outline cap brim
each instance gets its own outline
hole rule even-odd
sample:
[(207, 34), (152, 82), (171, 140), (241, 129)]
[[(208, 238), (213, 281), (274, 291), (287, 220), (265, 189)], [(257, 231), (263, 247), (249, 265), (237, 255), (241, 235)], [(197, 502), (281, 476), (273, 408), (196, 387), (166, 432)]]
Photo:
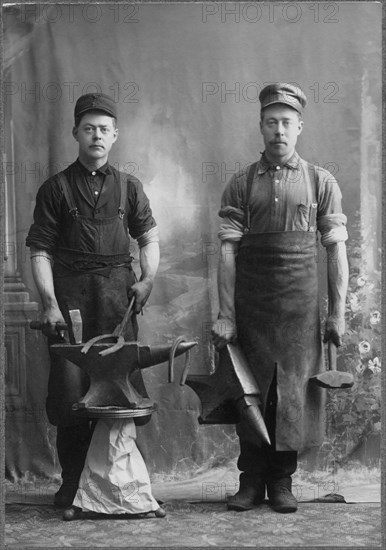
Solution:
[(303, 114), (303, 110), (301, 106), (297, 101), (297, 105), (293, 102), (286, 101), (280, 100), (274, 100), (264, 104), (265, 105), (261, 107), (261, 111), (262, 110), (267, 107), (274, 104), (282, 104), (290, 107), (297, 111), (299, 114)]
[(104, 113), (107, 113), (105, 114), (114, 118), (117, 118), (117, 115), (114, 113), (103, 108), (99, 107), (90, 107), (77, 112), (75, 116), (78, 116), (90, 111), (100, 111)]

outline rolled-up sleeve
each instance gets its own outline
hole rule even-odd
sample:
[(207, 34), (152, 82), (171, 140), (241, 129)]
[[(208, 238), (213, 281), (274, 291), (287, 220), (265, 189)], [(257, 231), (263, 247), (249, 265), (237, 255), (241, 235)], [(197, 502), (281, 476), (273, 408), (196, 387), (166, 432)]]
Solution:
[(128, 227), (130, 235), (135, 239), (137, 239), (157, 226), (156, 222), (153, 217), (150, 205), (149, 200), (144, 191), (142, 184), (138, 179), (131, 176), (128, 182), (128, 201), (129, 205), (128, 220)]
[(152, 243), (159, 242), (159, 234), (158, 227), (156, 226), (150, 229), (150, 230), (139, 236), (137, 240), (139, 248), (142, 248)]
[(346, 226), (347, 218), (342, 212), (342, 195), (338, 184), (335, 178), (326, 170), (318, 168), (319, 186), (319, 199), (317, 225), (321, 235), (321, 244), (326, 247), (339, 242), (345, 242), (348, 237)]
[(33, 221), (26, 239), (26, 246), (44, 250), (50, 253), (54, 251), (59, 235), (60, 206), (62, 195), (61, 189), (55, 176), (44, 182), (38, 191), (36, 198), (36, 203), (33, 216)]
[(219, 214), (222, 219), (222, 221), (218, 235), (221, 240), (239, 241), (243, 235), (244, 223), (244, 214), (243, 201), (241, 189), (242, 178), (245, 185), (245, 174), (243, 179), (242, 174), (234, 174), (223, 192)]

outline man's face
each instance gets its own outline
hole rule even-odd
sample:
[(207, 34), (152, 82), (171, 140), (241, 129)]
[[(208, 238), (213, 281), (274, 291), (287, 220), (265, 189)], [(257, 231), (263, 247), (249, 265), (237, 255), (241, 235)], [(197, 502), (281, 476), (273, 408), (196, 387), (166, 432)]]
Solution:
[(79, 126), (73, 128), (73, 135), (79, 145), (79, 157), (90, 162), (95, 161), (102, 160), (106, 161), (111, 148), (118, 136), (118, 130), (114, 126), (114, 119), (102, 112), (91, 111), (85, 114), (81, 119)]
[(270, 156), (278, 158), (285, 157), (292, 154), (297, 142), (297, 139), (301, 132), (303, 127), (303, 121), (299, 119), (299, 115), (297, 111), (290, 107), (278, 103), (265, 108), (262, 113), (262, 119), (260, 122), (260, 129), (263, 136), (266, 151)]

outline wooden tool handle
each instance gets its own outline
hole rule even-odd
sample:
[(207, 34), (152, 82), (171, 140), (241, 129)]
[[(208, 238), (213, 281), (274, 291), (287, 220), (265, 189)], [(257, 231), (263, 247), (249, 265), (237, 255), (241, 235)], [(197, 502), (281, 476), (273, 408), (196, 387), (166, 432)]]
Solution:
[(335, 344), (330, 340), (328, 342), (328, 358), (329, 370), (332, 371), (336, 371), (337, 369), (337, 349)]
[[(30, 326), (31, 329), (38, 330), (42, 330), (44, 325), (39, 321), (31, 321), (29, 326)], [(56, 324), (56, 329), (59, 330), (68, 330), (68, 326), (66, 323), (58, 322)]]

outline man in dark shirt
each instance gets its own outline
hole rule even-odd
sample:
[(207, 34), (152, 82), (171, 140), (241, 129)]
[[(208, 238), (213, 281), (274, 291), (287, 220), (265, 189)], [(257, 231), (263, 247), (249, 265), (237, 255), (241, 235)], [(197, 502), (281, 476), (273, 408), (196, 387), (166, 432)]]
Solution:
[[(62, 336), (57, 331), (56, 324), (62, 322), (70, 323), (69, 310), (80, 309), (83, 325), (83, 342), (100, 334), (111, 333), (124, 316), (130, 300), (134, 296), (134, 312), (139, 313), (150, 295), (159, 261), (158, 229), (150, 208), (149, 202), (138, 179), (118, 171), (108, 163), (109, 151), (118, 137), (116, 103), (106, 94), (87, 94), (80, 97), (75, 106), (73, 135), (79, 146), (79, 158), (65, 170), (48, 179), (38, 190), (33, 222), (25, 243), (31, 248), (32, 273), (42, 301), (43, 309), (42, 316), (43, 332), (48, 338), (48, 345), (61, 341)], [(57, 451), (62, 470), (63, 483), (55, 497), (55, 505), (66, 507), (72, 504), (92, 434), (92, 427), (88, 421), (76, 419), (71, 413), (71, 407), (88, 391), (89, 379), (81, 369), (64, 359), (52, 355), (48, 387), (47, 412), (50, 422), (57, 426)], [(137, 282), (131, 263), (129, 234), (139, 242), (141, 277)], [(126, 330), (125, 339), (137, 339), (138, 327), (134, 314)], [(133, 382), (142, 395), (146, 392), (140, 374)]]
[(232, 177), (223, 194), (220, 215), (224, 219), (219, 234), (221, 245), (218, 278), (220, 310), (218, 319), (212, 329), (213, 341), (218, 349), (237, 338), (260, 389), (264, 416), (271, 442), (269, 446), (257, 441), (249, 426), (241, 421), (237, 426), (240, 443), (238, 466), (241, 471), (239, 492), (228, 499), (228, 509), (241, 511), (250, 509), (264, 500), (266, 489), (271, 506), (276, 512), (296, 512), (297, 502), (291, 491), (293, 473), (297, 470), (297, 452), (321, 444), (323, 436), (323, 390), (309, 383), (310, 377), (324, 370), (318, 303), (317, 268), (317, 230), (321, 236), (321, 244), (326, 247), (328, 262), (329, 314), (324, 338), (339, 347), (345, 328), (345, 301), (348, 279), (348, 269), (345, 244), (347, 238), (346, 217), (341, 210), (341, 193), (335, 178), (328, 172), (301, 159), (294, 148), (303, 129), (302, 113), (307, 99), (301, 89), (288, 84), (276, 83), (264, 88), (260, 94), (261, 108), (260, 129), (264, 140), (265, 150), (260, 159)]

